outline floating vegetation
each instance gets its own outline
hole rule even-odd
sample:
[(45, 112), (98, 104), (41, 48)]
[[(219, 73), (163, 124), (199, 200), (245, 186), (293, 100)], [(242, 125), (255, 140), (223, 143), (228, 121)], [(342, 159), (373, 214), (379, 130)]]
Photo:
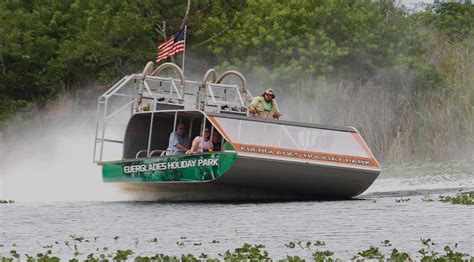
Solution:
[(289, 248), (293, 248), (292, 249), (296, 247), (296, 246), (295, 242), (290, 242), (284, 245)]
[(6, 200), (0, 199), (0, 204), (8, 204), (15, 203), (15, 201), (11, 200)]
[(285, 247), (292, 248), (298, 247), (302, 249), (306, 248), (308, 249), (312, 247), (312, 245), (316, 246), (320, 246), (321, 247), (326, 245), (324, 241), (320, 241), (318, 240), (314, 242), (308, 241), (303, 245), (304, 244), (300, 241), (293, 242), (289, 242), (285, 244)]
[(246, 243), (241, 247), (240, 248), (236, 248), (233, 252), (229, 251), (229, 250), (225, 252), (223, 260), (228, 261), (234, 261), (261, 260), (259, 261), (266, 260), (270, 260), (269, 253), (266, 251), (261, 249), (265, 248), (265, 246), (261, 244), (253, 245)]
[(316, 246), (324, 246), (327, 244), (323, 241), (321, 241), (317, 240), (314, 244)]
[(401, 199), (396, 199), (397, 204), (398, 203), (411, 201), (410, 200), (410, 198), (399, 198)]
[(422, 199), (423, 202), (434, 202), (434, 201), (429, 195), (425, 195)]
[(331, 257), (335, 254), (333, 252), (329, 251), (325, 250), (327, 251), (317, 251), (312, 254), (314, 261), (334, 261), (343, 261), (339, 259), (334, 259)]
[(130, 255), (131, 256), (133, 253), (133, 251), (129, 249), (125, 250), (118, 250), (113, 258), (114, 261), (126, 261)]
[(385, 257), (384, 254), (380, 251), (378, 247), (371, 246), (369, 249), (359, 252), (358, 251), (358, 255), (353, 257), (352, 259), (354, 260), (358, 260), (359, 258), (374, 259), (382, 259)]
[(474, 191), (469, 191), (471, 192), (461, 192), (457, 194), (457, 195), (453, 197), (449, 196), (439, 196), (439, 201), (453, 204), (470, 205), (474, 205)]
[(158, 238), (154, 237), (156, 238), (154, 238), (150, 240), (147, 241), (149, 242), (157, 243), (158, 242)]
[[(78, 262), (81, 261), (91, 262), (126, 261), (148, 262), (157, 261), (204, 261), (208, 262), (223, 261), (279, 261), (298, 262), (311, 260), (319, 262), (342, 262), (343, 260), (337, 257), (334, 252), (326, 249), (326, 245), (324, 241), (307, 241), (305, 242), (297, 241), (284, 244), (291, 249), (297, 247), (308, 251), (308, 255), (303, 257), (296, 255), (287, 255), (286, 258), (280, 259), (271, 258), (269, 252), (265, 250), (265, 246), (261, 244), (250, 244), (246, 243), (232, 251), (228, 250), (213, 257), (212, 255), (204, 253), (197, 255), (190, 254), (174, 255), (169, 255), (162, 253), (158, 253), (148, 256), (136, 252), (131, 249), (117, 250), (112, 253), (108, 253), (108, 248), (101, 248), (104, 253), (98, 254), (91, 253), (87, 255), (80, 253), (77, 247), (74, 248), (74, 256), (69, 259), (64, 259), (64, 261)], [(382, 247), (370, 246), (368, 249), (357, 252), (352, 258), (353, 261), (412, 261), (416, 260), (423, 261), (474, 261), (474, 257), (464, 253), (456, 251), (458, 245), (450, 246), (446, 246), (441, 250), (435, 250), (436, 244), (429, 238), (425, 239), (421, 238), (422, 248), (415, 254), (411, 254), (404, 252), (392, 247), (392, 243), (388, 240), (381, 241)], [(5, 254), (0, 250), (0, 262), (14, 262), (18, 261), (39, 262), (56, 262), (62, 260), (50, 249), (45, 252), (39, 253), (33, 256), (15, 250), (11, 250)], [(194, 243), (194, 246), (200, 246), (202, 243)], [(77, 256), (84, 256), (81, 258)]]
[[(81, 242), (85, 240), (85, 238), (81, 236), (71, 235), (70, 234), (70, 239), (71, 237), (74, 241)], [(84, 242), (88, 242), (90, 241), (86, 241)]]

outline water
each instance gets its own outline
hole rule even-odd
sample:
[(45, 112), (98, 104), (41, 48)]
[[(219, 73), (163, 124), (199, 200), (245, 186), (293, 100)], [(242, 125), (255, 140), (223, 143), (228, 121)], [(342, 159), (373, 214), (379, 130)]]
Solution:
[[(188, 253), (196, 254), (207, 253), (214, 257), (223, 252), (239, 247), (244, 243), (264, 244), (273, 258), (285, 258), (287, 254), (308, 257), (315, 251), (301, 248), (290, 249), (284, 245), (290, 242), (325, 240), (327, 250), (331, 250), (340, 258), (349, 259), (359, 251), (367, 249), (372, 245), (381, 246), (381, 241), (389, 239), (396, 248), (414, 255), (421, 247), (420, 238), (432, 238), (438, 245), (438, 252), (446, 245), (459, 244), (458, 250), (474, 255), (474, 229), (472, 225), (474, 210), (472, 206), (454, 205), (437, 201), (437, 196), (457, 193), (457, 189), (440, 189), (379, 192), (374, 192), (363, 195), (360, 200), (319, 202), (315, 201), (263, 203), (167, 203), (126, 201), (120, 202), (83, 201), (79, 202), (24, 202), (0, 205), (0, 255), (7, 255), (11, 248), (31, 255), (51, 249), (57, 255), (64, 258), (72, 258), (76, 250), (71, 236), (81, 236), (91, 242), (76, 242), (78, 250), (84, 258), (88, 254), (112, 253), (118, 249), (133, 249), (136, 254), (149, 255), (162, 253), (178, 255)], [(425, 202), (427, 195), (436, 201)], [(396, 202), (402, 198), (411, 200), (405, 202)], [(214, 239), (220, 243), (211, 243)]]
[[(346, 260), (373, 245), (381, 247), (381, 241), (390, 240), (393, 246), (383, 250), (386, 254), (394, 247), (401, 251), (409, 252), (414, 258), (421, 247), (420, 238), (432, 238), (436, 244), (436, 250), (442, 252), (443, 245), (458, 246), (458, 250), (474, 255), (474, 207), (448, 204), (437, 201), (439, 195), (455, 195), (459, 189), (474, 190), (474, 162), (427, 163), (386, 167), (379, 178), (358, 200), (321, 202), (315, 201), (297, 202), (249, 203), (175, 203), (141, 202), (101, 182), (99, 168), (91, 163), (93, 130), (92, 122), (77, 121), (73, 124), (51, 127), (45, 132), (35, 133), (11, 144), (6, 157), (0, 157), (4, 161), (0, 176), (0, 199), (14, 199), (16, 204), (0, 204), (0, 257), (8, 255), (11, 249), (32, 255), (51, 249), (55, 255), (65, 258), (72, 258), (77, 251), (81, 259), (90, 254), (114, 253), (117, 249), (132, 249), (136, 254), (149, 255), (163, 253), (174, 255), (207, 253), (216, 258), (220, 253), (240, 247), (245, 243), (264, 244), (272, 258), (285, 258), (287, 254), (310, 258), (316, 247), (309, 249), (297, 247), (293, 249), (284, 246), (291, 241), (325, 241), (327, 250), (335, 252), (335, 256)], [(428, 196), (435, 201), (429, 203), (422, 200)], [(70, 236), (84, 237), (81, 243)]]

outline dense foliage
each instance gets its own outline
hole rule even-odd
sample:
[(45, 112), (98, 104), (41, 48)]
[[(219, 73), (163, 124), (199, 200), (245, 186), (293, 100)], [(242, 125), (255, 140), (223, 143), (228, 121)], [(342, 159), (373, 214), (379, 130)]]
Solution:
[[(309, 120), (335, 124), (356, 125), (368, 139), (376, 154), (388, 159), (401, 161), (416, 157), (438, 159), (454, 157), (449, 150), (442, 156), (438, 153), (440, 148), (471, 148), (474, 142), (472, 125), (474, 95), (473, 86), (474, 4), (446, 3), (426, 6), (424, 11), (412, 12), (390, 0), (272, 1), (268, 0), (252, 1), (235, 0), (229, 1), (192, 1), (189, 13), (185, 15), (188, 2), (167, 0), (113, 1), (56, 0), (38, 1), (4, 0), (0, 3), (0, 128), (5, 125), (5, 120), (17, 112), (36, 112), (61, 95), (68, 95), (90, 86), (109, 85), (125, 74), (140, 71), (145, 62), (154, 59), (156, 44), (177, 31), (185, 21), (188, 26), (187, 44), (189, 55), (197, 56), (220, 68), (237, 68), (262, 85), (275, 87), (280, 92), (293, 94), (296, 98), (305, 97), (318, 104), (321, 117)], [(445, 133), (435, 142), (424, 137), (441, 131)], [(456, 127), (452, 131), (439, 126), (439, 122)], [(365, 119), (354, 115), (366, 115)]]

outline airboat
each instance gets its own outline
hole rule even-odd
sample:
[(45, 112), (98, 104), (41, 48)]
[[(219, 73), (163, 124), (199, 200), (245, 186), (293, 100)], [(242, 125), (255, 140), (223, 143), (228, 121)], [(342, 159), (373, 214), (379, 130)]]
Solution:
[[(152, 193), (152, 199), (172, 201), (205, 200), (276, 200), (299, 199), (348, 199), (361, 194), (373, 183), (381, 171), (381, 167), (358, 131), (353, 127), (340, 127), (280, 120), (265, 120), (249, 116), (247, 105), (252, 96), (244, 76), (237, 71), (228, 71), (219, 76), (214, 69), (209, 69), (200, 81), (185, 80), (182, 70), (174, 63), (163, 63), (155, 69), (153, 63), (149, 61), (141, 74), (133, 74), (124, 77), (99, 97), (93, 161), (102, 167), (102, 178), (105, 183), (113, 183), (130, 192)], [(190, 139), (203, 134), (205, 128), (220, 135), (219, 150), (206, 151), (190, 154), (171, 154), (168, 148), (170, 134), (175, 131), (179, 122), (188, 127), (185, 135)]]

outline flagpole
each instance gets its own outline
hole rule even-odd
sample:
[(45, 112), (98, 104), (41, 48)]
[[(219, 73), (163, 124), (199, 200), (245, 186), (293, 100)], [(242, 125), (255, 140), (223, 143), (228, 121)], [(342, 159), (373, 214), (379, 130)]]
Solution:
[(186, 39), (187, 25), (185, 25), (184, 28), (184, 48), (183, 52), (182, 67), (182, 71), (184, 75), (184, 69), (185, 57), (186, 43)]

